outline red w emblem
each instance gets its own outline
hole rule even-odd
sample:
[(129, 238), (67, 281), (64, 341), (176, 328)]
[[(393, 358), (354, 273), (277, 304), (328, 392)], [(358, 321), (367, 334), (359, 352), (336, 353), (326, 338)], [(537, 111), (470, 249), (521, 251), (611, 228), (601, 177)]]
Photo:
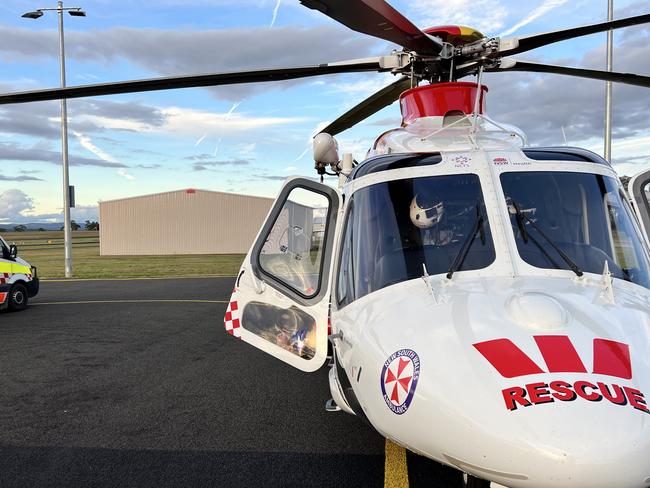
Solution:
[[(533, 336), (545, 363), (545, 371), (509, 339), (503, 338), (474, 344), (475, 347), (503, 377), (510, 378), (543, 373), (587, 373), (588, 371), (568, 336)], [(514, 411), (521, 407), (558, 402), (571, 402), (579, 398), (591, 402), (599, 402), (606, 399), (617, 406), (628, 405), (645, 413), (650, 413), (643, 393), (639, 390), (631, 387), (605, 383), (598, 381), (594, 383), (582, 380), (571, 383), (561, 380), (555, 379), (548, 382), (539, 382), (503, 389), (502, 394), (507, 410)], [(605, 339), (593, 339), (593, 363), (591, 371), (595, 374), (611, 376), (628, 380), (632, 379), (632, 371), (629, 348), (627, 344)]]
[[(474, 344), (474, 346), (492, 365), (503, 377), (512, 378), (527, 375), (544, 373), (545, 371), (509, 339), (503, 338)], [(585, 366), (568, 336), (535, 336), (534, 338), (546, 364), (549, 373), (587, 373)], [(625, 379), (632, 379), (632, 373), (629, 346), (623, 343), (604, 339), (594, 339), (593, 344), (594, 359), (592, 373), (607, 375)]]

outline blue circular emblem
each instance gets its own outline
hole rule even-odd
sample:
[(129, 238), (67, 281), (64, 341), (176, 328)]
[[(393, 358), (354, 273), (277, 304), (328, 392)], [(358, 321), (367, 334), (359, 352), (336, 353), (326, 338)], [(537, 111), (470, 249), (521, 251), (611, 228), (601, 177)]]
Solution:
[(407, 411), (412, 401), (417, 384), (420, 372), (420, 362), (419, 357), (416, 352), (410, 349), (400, 349), (387, 358), (383, 366), (380, 381), (381, 389), (384, 400), (391, 411), (396, 414), (401, 415)]

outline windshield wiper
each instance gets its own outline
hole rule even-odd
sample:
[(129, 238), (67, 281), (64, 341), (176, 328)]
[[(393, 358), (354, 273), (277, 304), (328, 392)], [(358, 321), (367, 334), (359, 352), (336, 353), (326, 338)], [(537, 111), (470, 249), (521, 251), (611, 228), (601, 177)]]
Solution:
[(529, 239), (537, 246), (551, 263), (558, 268), (560, 268), (554, 260), (548, 255), (539, 242), (532, 238), (525, 228), (525, 224), (528, 223), (545, 239), (567, 264), (574, 273), (579, 277), (583, 275), (583, 271), (578, 266), (569, 256), (542, 231), (540, 227), (520, 210), (519, 206), (515, 201), (511, 199), (511, 203), (515, 211), (518, 226), (525, 244)]
[(448, 270), (447, 279), (451, 279), (455, 271), (459, 270), (463, 263), (470, 249), (476, 235), (480, 233), (480, 238), (483, 245), (485, 245), (486, 239), (483, 225), (484, 223), (484, 218), (480, 209), (480, 203), (476, 203), (476, 218), (474, 226), (472, 230), (468, 235), (463, 244), (459, 252), (456, 256)]

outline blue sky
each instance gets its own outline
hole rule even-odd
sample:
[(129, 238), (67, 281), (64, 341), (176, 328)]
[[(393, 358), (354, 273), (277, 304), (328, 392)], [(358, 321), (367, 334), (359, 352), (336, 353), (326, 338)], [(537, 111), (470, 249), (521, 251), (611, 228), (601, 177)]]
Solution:
[[(274, 197), (286, 175), (314, 175), (309, 148), (312, 134), (325, 123), (394, 79), (388, 74), (360, 74), (325, 77), (271, 84), (167, 91), (69, 101), (71, 183), (76, 186), (78, 208), (73, 215), (77, 220), (96, 219), (98, 201), (191, 187)], [(142, 0), (138, 2), (90, 0), (65, 6), (81, 6), (89, 15), (85, 18), (65, 16), (68, 85), (170, 75), (239, 70), (243, 68), (296, 66), (385, 54), (395, 46), (351, 31), (294, 0)], [(0, 107), (0, 222), (59, 220), (62, 200), (58, 101)], [(562, 126), (570, 144), (584, 146), (602, 154), (604, 83), (549, 75), (502, 74), (488, 76), (488, 112), (494, 119), (518, 125), (526, 131), (533, 145), (564, 144)], [(390, 3), (422, 28), (446, 24), (471, 25), (489, 35), (523, 35), (605, 20), (606, 0), (536, 0), (528, 2), (505, 0), (395, 0)], [(52, 11), (36, 21), (20, 18), (21, 13), (47, 5), (24, 0), (4, 0), (0, 5), (1, 61), (0, 92), (58, 86), (59, 81), (56, 15)], [(650, 107), (650, 95), (643, 88), (615, 87), (615, 141), (612, 158), (622, 173), (631, 174), (649, 164), (650, 132), (646, 116)], [(605, 33), (557, 44), (519, 56), (524, 59), (603, 69)], [(649, 28), (637, 27), (616, 33), (615, 69), (650, 75)], [(395, 104), (338, 137), (342, 149), (361, 159), (375, 136), (399, 123), (399, 108)], [(644, 2), (615, 0), (616, 17), (644, 13)]]

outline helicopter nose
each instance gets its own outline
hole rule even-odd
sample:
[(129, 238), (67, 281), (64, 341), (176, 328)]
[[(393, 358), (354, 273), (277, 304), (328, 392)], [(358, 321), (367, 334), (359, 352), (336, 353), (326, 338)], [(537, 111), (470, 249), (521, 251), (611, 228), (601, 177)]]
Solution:
[[(513, 411), (496, 412), (476, 397), (474, 410), (464, 410), (457, 405), (452, 419), (450, 407), (440, 411), (440, 405), (427, 404), (432, 413), (429, 446), (420, 450), (479, 478), (492, 480), (504, 486), (515, 488), (576, 488), (649, 487), (650, 483), (650, 415), (629, 405), (616, 405), (606, 400), (590, 403), (571, 402), (533, 405)], [(428, 399), (440, 398), (440, 386), (426, 380), (427, 372), (424, 365), (417, 388), (418, 396), (413, 403), (413, 412), (421, 412)], [(422, 429), (422, 422), (417, 428)]]
[(366, 416), (381, 433), (412, 450), (476, 476), (512, 488), (575, 488), (650, 487), (650, 361), (647, 354), (647, 328), (630, 328), (629, 323), (646, 325), (647, 318), (630, 305), (629, 311), (596, 305), (572, 282), (554, 282), (556, 293), (541, 296), (539, 282), (503, 280), (498, 287), (480, 282), (445, 282), (433, 279), (402, 284), (402, 293), (380, 293), (365, 307), (363, 319), (373, 327), (350, 327), (349, 337), (364, 345), (359, 361), (363, 368), (359, 389)]
[(519, 454), (525, 457), (529, 451), (532, 456), (527, 463), (521, 465), (529, 467), (528, 482), (520, 486), (559, 487), (581, 487), (604, 488), (617, 486), (624, 487), (647, 487), (650, 481), (650, 431), (648, 427), (650, 416), (641, 413), (616, 411), (612, 409), (607, 412), (597, 411), (551, 415), (545, 420), (543, 414), (528, 422), (528, 438), (519, 444)]

